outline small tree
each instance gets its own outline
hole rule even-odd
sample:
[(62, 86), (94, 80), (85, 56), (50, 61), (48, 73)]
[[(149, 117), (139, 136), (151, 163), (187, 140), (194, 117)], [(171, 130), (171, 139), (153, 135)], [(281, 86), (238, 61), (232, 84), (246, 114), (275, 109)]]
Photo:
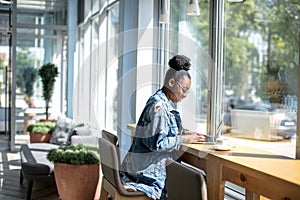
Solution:
[(31, 106), (31, 97), (32, 97), (34, 93), (34, 89), (33, 87), (35, 82), (37, 78), (37, 69), (32, 67), (24, 67), (22, 71), (23, 76), (24, 86), (25, 91), (24, 91), (26, 95), (26, 103), (27, 103), (30, 108)]
[(39, 69), (38, 73), (42, 80), (43, 88), (43, 96), (46, 103), (46, 120), (48, 120), (49, 116), (48, 109), (49, 111), (49, 106), (54, 89), (54, 84), (58, 75), (58, 69), (54, 64), (50, 63), (46, 64), (45, 64)]
[(27, 48), (17, 48), (16, 69), (16, 87), (24, 94), (24, 98), (29, 107), (31, 107), (32, 106), (31, 101), (31, 97), (33, 96), (34, 92), (34, 85), (38, 75), (37, 70), (34, 66), (35, 66), (35, 58), (31, 51)]

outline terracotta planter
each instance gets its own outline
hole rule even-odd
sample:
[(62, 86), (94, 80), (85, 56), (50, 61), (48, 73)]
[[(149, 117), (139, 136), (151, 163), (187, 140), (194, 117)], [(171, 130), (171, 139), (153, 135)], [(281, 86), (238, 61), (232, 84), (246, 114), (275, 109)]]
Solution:
[(99, 185), (100, 175), (100, 167), (99, 163), (97, 164), (81, 165), (76, 165), (61, 163), (55, 163), (54, 166), (55, 179), (59, 196), (61, 200), (88, 200), (99, 199), (99, 193), (100, 189)]
[(54, 119), (47, 119), (49, 120), (44, 119), (40, 119), (39, 122), (56, 122), (58, 120)]
[[(36, 121), (33, 119), (27, 119), (25, 120), (24, 121), (24, 135), (28, 135), (27, 128), (28, 126), (35, 123)], [(25, 113), (25, 117), (32, 117), (36, 116), (36, 113)]]
[(52, 134), (47, 134), (35, 133), (31, 133), (30, 131), (30, 143), (49, 143), (50, 139)]
[(278, 81), (269, 81), (265, 82), (265, 87), (267, 91), (277, 91), (281, 89), (281, 83)]

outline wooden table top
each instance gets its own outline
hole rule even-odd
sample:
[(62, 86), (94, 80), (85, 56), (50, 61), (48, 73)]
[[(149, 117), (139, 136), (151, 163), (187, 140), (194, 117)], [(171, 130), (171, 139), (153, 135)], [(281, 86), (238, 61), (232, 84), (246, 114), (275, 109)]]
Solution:
[(182, 149), (194, 155), (199, 155), (203, 157), (208, 155), (217, 157), (221, 159), (225, 162), (229, 162), (233, 163), (250, 168), (262, 173), (267, 174), (286, 181), (299, 186), (300, 188), (300, 160), (296, 160), (285, 156), (279, 155), (266, 151), (261, 150), (254, 148), (249, 147), (235, 143), (231, 145), (236, 147), (229, 151), (218, 151), (210, 149), (214, 145), (200, 144), (183, 144)]
[[(207, 185), (209, 189), (208, 195), (210, 199), (224, 199), (224, 181), (228, 181), (236, 184), (246, 189), (246, 199), (259, 199), (260, 194), (273, 199), (297, 199), (300, 195), (300, 160), (294, 159), (295, 155), (296, 142), (295, 139), (277, 142), (272, 142), (248, 140), (237, 138), (229, 137), (221, 135), (229, 140), (229, 144), (235, 147), (229, 151), (222, 151), (212, 150), (213, 144), (182, 144), (181, 150), (183, 154), (182, 157), (183, 161), (200, 168), (206, 172), (207, 176)], [(136, 124), (128, 124), (128, 128), (134, 133)]]

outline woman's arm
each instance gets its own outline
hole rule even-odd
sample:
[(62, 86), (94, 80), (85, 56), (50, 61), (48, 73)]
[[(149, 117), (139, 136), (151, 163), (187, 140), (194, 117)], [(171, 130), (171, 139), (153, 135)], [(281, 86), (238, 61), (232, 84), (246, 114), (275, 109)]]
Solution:
[(206, 136), (207, 135), (203, 134), (197, 132), (191, 131), (185, 129), (182, 134), (183, 134), (182, 137), (182, 142), (185, 143), (192, 143), (197, 142), (206, 141)]

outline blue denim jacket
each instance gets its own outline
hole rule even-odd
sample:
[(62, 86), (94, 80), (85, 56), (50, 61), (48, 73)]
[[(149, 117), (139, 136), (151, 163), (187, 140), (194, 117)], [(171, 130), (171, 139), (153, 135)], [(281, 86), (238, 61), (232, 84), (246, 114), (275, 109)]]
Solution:
[(182, 129), (179, 112), (174, 109), (173, 103), (169, 101), (164, 93), (159, 89), (154, 95), (149, 98), (137, 124), (135, 135), (133, 139), (133, 142), (121, 165), (121, 171), (122, 182), (127, 185), (132, 186), (145, 193), (149, 198), (156, 199), (164, 199), (166, 194), (165, 182), (166, 178), (166, 173), (165, 162), (167, 158), (177, 160), (178, 158), (177, 150), (181, 147), (182, 139), (181, 135)]

